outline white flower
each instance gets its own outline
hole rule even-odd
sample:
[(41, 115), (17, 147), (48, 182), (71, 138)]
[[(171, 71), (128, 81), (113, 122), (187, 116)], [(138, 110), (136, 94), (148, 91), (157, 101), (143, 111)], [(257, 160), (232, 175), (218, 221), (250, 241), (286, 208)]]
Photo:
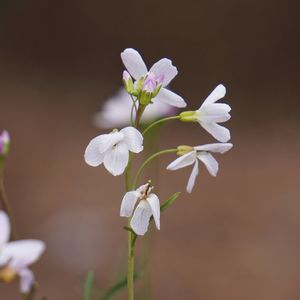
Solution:
[(129, 157), (129, 151), (136, 153), (142, 152), (143, 148), (143, 136), (138, 130), (133, 127), (127, 127), (119, 131), (114, 129), (111, 133), (107, 134), (100, 135), (92, 139), (88, 145), (85, 151), (84, 157), (87, 164), (94, 167), (98, 166), (103, 163), (105, 167), (111, 174), (115, 176), (119, 175), (123, 173), (128, 163)]
[(225, 96), (226, 90), (224, 86), (220, 84), (213, 91), (205, 100), (199, 109), (195, 111), (185, 111), (180, 114), (180, 120), (187, 122), (197, 122), (215, 138), (221, 142), (226, 142), (230, 140), (230, 131), (226, 128), (216, 123), (220, 123), (225, 122), (231, 118), (230, 114), (231, 108), (229, 105), (222, 103), (214, 103)]
[[(121, 88), (115, 96), (107, 100), (104, 105), (102, 111), (96, 114), (94, 118), (94, 123), (98, 128), (102, 128), (106, 129), (111, 128), (122, 127), (130, 124), (132, 104), (133, 103), (131, 98), (124, 88)], [(174, 114), (177, 110), (177, 109), (167, 104), (157, 101), (149, 104), (143, 113), (141, 123), (147, 124), (156, 119)], [(133, 119), (135, 119), (135, 111), (133, 108)]]
[[(194, 147), (182, 146), (183, 150), (185, 148), (190, 148), (181, 156), (167, 166), (167, 170), (176, 170), (194, 164), (191, 174), (188, 181), (187, 188), (187, 192), (191, 193), (194, 186), (196, 177), (198, 176), (199, 170), (199, 165), (198, 160), (202, 161), (206, 167), (208, 171), (212, 176), (216, 176), (218, 171), (218, 163), (211, 154), (210, 152), (221, 153), (226, 152), (231, 149), (233, 145), (230, 143), (214, 143), (212, 144), (208, 144)], [(180, 153), (181, 146), (178, 148)]]
[[(155, 63), (150, 69), (149, 72), (140, 54), (135, 50), (131, 48), (126, 48), (121, 54), (121, 58), (126, 68), (132, 77), (138, 82), (143, 77), (147, 83), (155, 83), (155, 85), (161, 85), (161, 88), (157, 96), (153, 98), (154, 103), (156, 101), (161, 102), (177, 107), (185, 107), (186, 104), (182, 97), (165, 88), (172, 80), (178, 73), (177, 68), (173, 66), (171, 60), (164, 58)], [(147, 77), (151, 78), (151, 80), (147, 82)]]
[(220, 83), (205, 100), (201, 106), (196, 112), (197, 116), (197, 120), (203, 128), (207, 130), (214, 138), (221, 142), (226, 142), (230, 140), (230, 131), (226, 128), (216, 123), (220, 123), (225, 122), (230, 119), (230, 114), (231, 108), (229, 105), (222, 103), (214, 103), (225, 96), (226, 90), (224, 86)]
[(10, 227), (9, 220), (6, 214), (2, 211), (0, 211), (0, 280), (8, 282), (12, 281), (16, 276), (20, 276), (20, 288), (22, 293), (28, 293), (30, 290), (34, 281), (34, 275), (32, 271), (27, 268), (37, 261), (45, 250), (45, 245), (43, 241), (37, 240), (22, 240), (9, 242), (10, 231)]
[[(153, 193), (151, 193), (153, 187), (149, 183), (140, 187), (135, 191), (127, 192), (123, 198), (120, 211), (120, 216), (125, 217), (132, 217), (130, 224), (134, 232), (138, 235), (143, 235), (147, 232), (151, 216), (153, 216), (156, 226), (159, 231), (160, 227), (160, 207), (159, 198)], [(135, 207), (138, 200), (139, 204)]]

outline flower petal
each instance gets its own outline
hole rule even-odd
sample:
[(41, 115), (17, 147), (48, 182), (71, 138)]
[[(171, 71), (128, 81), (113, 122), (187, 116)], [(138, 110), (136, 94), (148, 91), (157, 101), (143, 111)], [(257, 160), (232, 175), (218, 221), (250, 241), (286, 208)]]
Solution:
[(186, 189), (188, 193), (191, 193), (195, 183), (196, 177), (198, 176), (199, 172), (199, 164), (197, 160), (196, 160), (193, 168), (188, 181), (187, 187)]
[(129, 155), (128, 146), (123, 142), (121, 142), (117, 144), (112, 148), (105, 153), (104, 160), (104, 165), (107, 170), (113, 175), (116, 176), (121, 175), (124, 171), (128, 163)]
[(160, 230), (160, 204), (159, 199), (156, 194), (151, 193), (148, 197), (147, 200), (151, 208), (153, 217), (156, 225), (157, 229)]
[(184, 107), (187, 105), (183, 98), (180, 96), (169, 90), (165, 88), (161, 88), (161, 89), (158, 94), (154, 99), (153, 97), (153, 101), (160, 101), (166, 104), (177, 107)]
[(220, 84), (221, 85), (218, 85), (204, 101), (203, 104), (210, 104), (215, 102), (224, 97), (226, 93), (226, 89), (224, 85)]
[(134, 212), (130, 225), (134, 232), (138, 235), (143, 235), (147, 232), (149, 224), (150, 218), (152, 215), (152, 210), (150, 205), (147, 201), (143, 200), (141, 200)]
[(213, 144), (208, 144), (197, 146), (194, 147), (195, 150), (200, 151), (205, 151), (219, 153), (224, 153), (230, 150), (233, 146), (231, 143), (211, 143)]
[(85, 151), (84, 157), (87, 164), (94, 167), (98, 166), (103, 162), (104, 158), (104, 154), (108, 149), (112, 147), (123, 139), (124, 137), (123, 133), (119, 132), (113, 132), (109, 134), (104, 134), (96, 137), (91, 140), (87, 147)]
[(218, 163), (215, 159), (210, 153), (206, 152), (200, 152), (197, 156), (199, 160), (201, 160), (204, 164), (206, 167), (208, 171), (212, 176), (216, 176), (218, 171)]
[(14, 241), (9, 243), (4, 247), (2, 251), (2, 255), (10, 258), (9, 262), (9, 266), (17, 272), (21, 269), (30, 265), (36, 262), (44, 251), (45, 249), (45, 245), (43, 241), (37, 240), (22, 240), (18, 241)]
[(228, 121), (231, 117), (229, 113), (231, 109), (232, 108), (228, 105), (223, 103), (215, 103), (211, 104), (203, 104), (197, 112), (198, 118), (199, 116), (199, 121), (201, 121), (209, 123), (216, 122), (224, 122)]
[(34, 275), (32, 271), (27, 268), (20, 269), (18, 273), (20, 277), (20, 289), (22, 293), (28, 294), (30, 291), (34, 282)]
[(124, 196), (122, 200), (120, 211), (120, 216), (123, 217), (131, 217), (132, 213), (133, 213), (134, 207), (137, 201), (140, 196), (140, 193), (136, 191), (128, 191)]
[(125, 142), (127, 144), (128, 148), (131, 152), (138, 153), (142, 151), (143, 149), (143, 137), (141, 133), (135, 128), (133, 127), (127, 127), (123, 129), (120, 132), (124, 134), (124, 137), (123, 142)]
[(230, 140), (230, 131), (226, 128), (220, 125), (215, 123), (211, 123), (199, 122), (202, 127), (207, 131), (215, 138), (219, 141), (222, 142), (226, 142)]
[(126, 48), (121, 54), (121, 58), (126, 68), (133, 78), (137, 80), (146, 75), (147, 71), (147, 68), (140, 54), (135, 50), (131, 48)]
[(195, 151), (191, 151), (179, 157), (168, 165), (167, 168), (167, 170), (175, 170), (180, 169), (184, 167), (188, 166), (192, 164), (196, 161), (196, 153)]
[[(0, 248), (8, 242), (10, 235), (10, 224), (9, 219), (7, 215), (4, 211), (0, 211)], [(1, 249), (0, 252), (1, 254)]]
[(170, 59), (164, 58), (154, 64), (151, 68), (149, 72), (154, 74), (156, 78), (162, 75), (163, 75), (163, 81), (162, 85), (163, 87), (167, 86), (178, 73), (178, 72), (176, 67), (172, 65), (172, 61)]

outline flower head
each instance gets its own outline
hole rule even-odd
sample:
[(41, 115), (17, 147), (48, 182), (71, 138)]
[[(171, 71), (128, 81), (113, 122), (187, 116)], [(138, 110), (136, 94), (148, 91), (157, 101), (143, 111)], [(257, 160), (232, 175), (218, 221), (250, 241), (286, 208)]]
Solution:
[[(159, 198), (152, 192), (153, 188), (150, 183), (143, 185), (136, 190), (127, 192), (124, 196), (122, 202), (120, 212), (120, 216), (125, 217), (130, 217), (132, 216), (130, 224), (134, 232), (138, 235), (143, 235), (147, 232), (151, 216), (153, 216), (156, 226), (159, 231), (160, 227), (160, 207)], [(139, 201), (138, 205), (135, 204)]]
[(187, 188), (187, 192), (191, 193), (195, 183), (196, 178), (199, 173), (199, 161), (201, 161), (206, 167), (208, 171), (212, 176), (216, 176), (218, 171), (218, 163), (212, 155), (211, 152), (216, 153), (222, 153), (226, 152), (231, 149), (233, 145), (230, 143), (216, 143), (212, 144), (208, 144), (199, 146), (192, 147), (188, 146), (178, 146), (178, 152), (181, 156), (167, 166), (167, 170), (176, 170), (194, 164), (191, 174), (188, 181)]
[(111, 133), (107, 134), (100, 135), (92, 139), (88, 145), (85, 151), (84, 157), (87, 164), (94, 167), (98, 166), (103, 163), (106, 169), (114, 176), (121, 175), (124, 171), (128, 163), (129, 157), (129, 151), (136, 153), (142, 152), (143, 148), (143, 136), (138, 130), (133, 127), (127, 127), (119, 131), (115, 129)]
[(10, 136), (8, 132), (5, 129), (0, 135), (0, 156), (7, 156), (7, 155), (9, 151), (10, 140)]
[(9, 220), (6, 214), (2, 211), (0, 211), (0, 280), (7, 282), (11, 282), (16, 276), (20, 277), (20, 288), (22, 293), (28, 293), (30, 290), (34, 281), (34, 274), (28, 267), (37, 261), (45, 250), (45, 245), (43, 241), (37, 240), (21, 240), (17, 241), (9, 242), (10, 230), (10, 225)]
[(136, 81), (135, 83), (136, 89), (135, 93), (140, 93), (144, 89), (153, 91), (148, 98), (144, 98), (144, 104), (148, 104), (151, 100), (161, 102), (177, 107), (185, 107), (186, 104), (182, 97), (176, 94), (165, 88), (172, 80), (178, 73), (177, 68), (173, 66), (171, 60), (164, 58), (155, 63), (150, 69), (149, 72), (140, 54), (135, 50), (131, 48), (126, 48), (121, 54), (121, 58), (127, 70), (130, 74)]
[(226, 128), (216, 123), (220, 123), (225, 122), (230, 119), (230, 114), (231, 108), (229, 105), (222, 103), (214, 103), (225, 96), (226, 90), (224, 86), (220, 84), (215, 88), (212, 92), (205, 100), (198, 110), (194, 111), (187, 111), (180, 114), (182, 121), (192, 121), (197, 122), (215, 138), (221, 142), (226, 142), (230, 140), (230, 131)]
[[(131, 111), (133, 103), (131, 98), (123, 87), (115, 96), (107, 100), (104, 105), (102, 110), (95, 115), (94, 119), (94, 123), (97, 127), (106, 129), (107, 128), (113, 128), (125, 126), (129, 125), (131, 116)], [(176, 113), (177, 109), (167, 104), (157, 101), (155, 101), (147, 106), (142, 116), (141, 123), (147, 124), (156, 119)], [(133, 116), (135, 119), (135, 110), (133, 110)]]

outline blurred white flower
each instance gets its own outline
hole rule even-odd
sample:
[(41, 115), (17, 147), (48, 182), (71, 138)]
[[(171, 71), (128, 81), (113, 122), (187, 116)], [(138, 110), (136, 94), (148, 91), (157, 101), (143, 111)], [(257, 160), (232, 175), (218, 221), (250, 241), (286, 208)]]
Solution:
[(230, 131), (226, 128), (216, 123), (220, 123), (225, 122), (231, 118), (230, 114), (231, 108), (229, 105), (222, 103), (214, 103), (225, 96), (226, 90), (224, 86), (220, 83), (205, 100), (199, 109), (195, 111), (188, 111), (180, 113), (181, 120), (186, 122), (193, 121), (197, 122), (216, 139), (221, 142), (226, 142), (230, 140)]
[(37, 240), (22, 240), (9, 242), (10, 230), (10, 225), (8, 217), (3, 211), (0, 211), (0, 280), (7, 282), (11, 282), (16, 276), (20, 276), (20, 288), (22, 293), (28, 293), (30, 290), (34, 281), (34, 275), (32, 271), (28, 267), (37, 261), (45, 250), (45, 245), (43, 241)]
[(199, 172), (199, 165), (198, 160), (202, 161), (206, 167), (208, 171), (212, 176), (216, 176), (218, 171), (218, 163), (215, 159), (210, 152), (217, 153), (222, 153), (226, 152), (231, 149), (233, 145), (230, 143), (212, 143), (214, 144), (209, 144), (198, 146), (193, 147), (185, 146), (179, 146), (178, 149), (183, 155), (179, 157), (174, 161), (167, 166), (167, 170), (176, 170), (194, 164), (191, 174), (188, 181), (187, 188), (187, 192), (191, 193), (195, 183), (196, 178)]
[[(133, 102), (130, 96), (123, 87), (118, 92), (114, 97), (108, 99), (104, 104), (102, 111), (98, 112), (94, 117), (94, 123), (96, 127), (104, 129), (114, 128), (118, 127), (122, 127), (130, 124), (131, 115), (131, 111)], [(146, 108), (143, 114), (142, 118), (141, 123), (146, 124), (159, 118), (171, 115), (176, 113), (177, 109), (167, 104), (158, 101), (149, 104)], [(135, 119), (135, 111), (133, 108), (133, 119)]]
[(140, 54), (135, 50), (131, 48), (126, 48), (121, 54), (121, 58), (127, 70), (130, 74), (137, 82), (142, 79), (146, 80), (145, 81), (144, 89), (153, 91), (160, 88), (159, 92), (153, 99), (154, 103), (155, 101), (161, 102), (177, 107), (185, 107), (186, 104), (182, 97), (165, 88), (172, 80), (178, 73), (177, 68), (173, 66), (171, 60), (164, 58), (155, 63), (150, 69), (149, 72)]
[[(120, 216), (125, 217), (132, 217), (130, 224), (134, 232), (138, 235), (143, 235), (147, 232), (151, 216), (153, 216), (156, 226), (159, 231), (160, 227), (160, 207), (159, 198), (155, 194), (151, 192), (153, 188), (150, 183), (140, 186), (136, 191), (130, 191), (125, 194), (121, 203)], [(138, 200), (139, 202), (135, 209), (135, 207)]]
[(84, 157), (87, 164), (94, 167), (98, 166), (103, 163), (106, 169), (114, 176), (121, 175), (124, 171), (128, 163), (129, 157), (129, 151), (136, 153), (142, 152), (143, 148), (143, 136), (136, 128), (132, 127), (126, 127), (119, 131), (115, 129), (110, 133), (106, 134), (100, 135), (92, 139), (88, 145), (85, 151)]

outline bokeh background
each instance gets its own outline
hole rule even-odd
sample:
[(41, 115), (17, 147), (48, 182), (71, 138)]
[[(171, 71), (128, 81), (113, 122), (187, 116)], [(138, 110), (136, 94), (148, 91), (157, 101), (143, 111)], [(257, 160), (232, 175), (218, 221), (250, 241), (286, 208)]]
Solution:
[[(106, 99), (115, 93), (121, 84), (122, 65), (119, 54), (126, 47), (138, 48), (149, 66), (162, 57), (170, 57), (179, 70), (179, 75), (172, 83), (172, 89), (185, 97), (190, 109), (197, 108), (210, 91), (220, 82), (227, 86), (226, 102), (232, 106), (232, 119), (226, 124), (232, 131), (233, 150), (223, 156), (219, 155), (220, 171), (216, 178), (211, 178), (203, 167), (192, 196), (184, 192), (171, 209), (163, 214), (160, 233), (153, 230), (151, 247), (147, 246), (150, 253), (152, 291), (148, 298), (140, 294), (137, 299), (264, 300), (294, 300), (300, 298), (300, 195), (299, 172), (300, 163), (299, 114), (299, 3), (293, 0), (211, 1), (132, 1), (0, 0), (0, 128), (8, 128), (12, 137), (12, 146), (6, 169), (6, 186), (16, 217), (19, 234), (22, 238), (41, 238), (47, 243), (47, 252), (34, 268), (40, 285), (39, 296), (45, 295), (51, 300), (82, 299), (82, 286), (87, 270), (95, 270), (97, 286), (107, 288), (124, 270), (126, 234), (121, 228), (125, 221), (118, 217), (120, 201), (123, 194), (123, 178), (114, 178), (102, 168), (90, 168), (83, 162), (83, 152), (90, 139), (103, 132), (93, 126), (92, 117), (99, 110)], [(181, 124), (174, 122), (163, 127), (159, 149), (182, 144), (200, 144), (214, 141), (197, 124)], [(184, 191), (189, 171), (167, 172), (164, 168), (175, 156), (167, 156), (160, 159), (160, 179), (156, 189), (163, 199), (178, 190)], [(17, 284), (7, 286), (0, 284), (0, 299), (18, 299)], [(118, 299), (127, 299), (122, 293)]]

